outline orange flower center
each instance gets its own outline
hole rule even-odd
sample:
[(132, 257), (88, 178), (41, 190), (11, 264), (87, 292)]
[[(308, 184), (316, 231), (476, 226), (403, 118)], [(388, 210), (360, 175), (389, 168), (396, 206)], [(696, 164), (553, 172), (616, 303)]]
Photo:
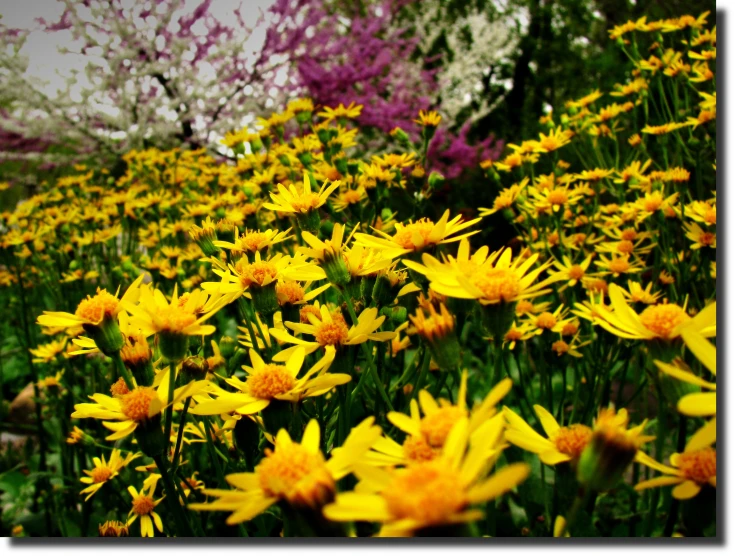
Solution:
[(664, 303), (659, 305), (651, 306), (647, 307), (640, 315), (640, 320), (644, 327), (658, 336), (663, 338), (668, 339), (675, 328), (690, 318), (682, 308), (673, 304)]
[(526, 300), (520, 300), (516, 306), (516, 314), (520, 315), (528, 313), (533, 313), (534, 309), (533, 305), (530, 301)]
[(240, 274), (240, 281), (242, 286), (246, 288), (253, 284), (258, 286), (262, 286), (273, 281), (276, 277), (278, 272), (277, 268), (272, 263), (265, 261), (258, 261), (251, 264), (246, 263), (241, 265), (239, 263), (237, 269)]
[(238, 250), (251, 252), (255, 252), (262, 248), (266, 247), (269, 243), (269, 236), (263, 232), (253, 231), (249, 231), (243, 236), (237, 239), (236, 243)]
[(712, 233), (708, 232), (704, 232), (700, 235), (699, 239), (699, 243), (702, 245), (706, 246), (710, 246), (714, 244), (716, 236)]
[(570, 336), (576, 334), (579, 328), (579, 324), (574, 321), (565, 324), (562, 329), (561, 334), (564, 336)]
[(395, 477), (392, 483), (382, 494), (391, 513), (396, 519), (412, 519), (427, 525), (444, 523), (449, 518), (466, 507), (468, 501), (458, 473), (440, 461), (432, 461), (415, 464), (395, 472)]
[(712, 208), (708, 208), (705, 212), (703, 216), (703, 220), (708, 224), (712, 225), (716, 224), (717, 217), (716, 214), (716, 209)]
[(253, 371), (247, 379), (246, 384), (248, 392), (253, 396), (260, 399), (271, 399), (289, 391), (295, 386), (296, 380), (284, 366), (272, 364), (267, 364), (263, 368)]
[(145, 420), (149, 417), (148, 413), (151, 402), (157, 395), (154, 389), (149, 387), (138, 387), (122, 397), (122, 413), (130, 419), (136, 422), (140, 422)]
[(634, 246), (631, 240), (621, 240), (617, 245), (617, 251), (621, 253), (628, 254), (632, 253), (634, 249)]
[(700, 484), (706, 483), (712, 478), (716, 477), (716, 450), (710, 447), (691, 452), (680, 454), (678, 459), (677, 466), (686, 478)]
[(348, 204), (353, 204), (359, 202), (361, 198), (361, 195), (359, 191), (350, 189), (344, 192), (342, 196), (343, 201)]
[(472, 277), (472, 283), (476, 287), (483, 293), (484, 298), (491, 302), (511, 302), (521, 291), (521, 286), (517, 275), (512, 271), (505, 269), (497, 269), (493, 268), (483, 273), (479, 273)]
[(466, 411), (456, 406), (445, 406), (428, 415), (421, 420), (420, 429), (422, 434), (430, 446), (435, 447), (442, 447), (453, 426), (464, 416), (466, 415)]
[(91, 477), (94, 483), (103, 483), (109, 479), (112, 474), (112, 470), (108, 467), (95, 467), (91, 472)]
[(562, 340), (558, 340), (553, 343), (551, 347), (553, 351), (554, 351), (559, 355), (569, 352), (569, 344)]
[(323, 346), (332, 345), (332, 346), (344, 344), (348, 340), (349, 330), (344, 320), (335, 319), (331, 322), (324, 322), (318, 326), (315, 332), (315, 338), (318, 343)]
[(579, 457), (592, 436), (592, 429), (586, 425), (578, 424), (574, 424), (567, 427), (561, 427), (555, 434), (552, 440), (558, 451), (575, 459)]
[(119, 301), (115, 296), (110, 294), (105, 290), (98, 290), (94, 297), (88, 297), (80, 302), (76, 310), (75, 315), (92, 324), (98, 325), (106, 317), (111, 317), (116, 314), (119, 305)]
[(509, 342), (517, 341), (521, 340), (523, 336), (523, 333), (520, 329), (512, 328), (505, 333), (504, 339)]
[(553, 205), (562, 205), (568, 202), (569, 198), (567, 191), (563, 189), (555, 189), (548, 192), (548, 201)]
[(663, 199), (660, 194), (656, 193), (654, 195), (645, 198), (643, 202), (643, 207), (645, 211), (650, 212), (655, 212), (660, 208), (663, 203)]
[(290, 281), (290, 282), (277, 283), (276, 292), (278, 299), (282, 304), (287, 303), (294, 304), (304, 299), (305, 295), (303, 287), (297, 282)]
[(111, 386), (110, 391), (113, 397), (116, 398), (122, 397), (130, 392), (123, 378), (121, 377)]
[(568, 270), (568, 275), (570, 279), (575, 280), (580, 280), (584, 276), (585, 272), (580, 265), (572, 265)]
[(153, 512), (155, 508), (155, 504), (153, 499), (149, 496), (143, 495), (142, 494), (133, 498), (133, 512), (140, 516), (148, 515)]
[(626, 273), (630, 269), (630, 265), (626, 257), (612, 258), (609, 264), (609, 269), (612, 273), (617, 274)]
[(620, 236), (622, 240), (626, 241), (630, 241), (634, 240), (637, 236), (637, 231), (631, 228), (626, 228), (628, 229), (623, 230)]
[(266, 456), (257, 467), (255, 471), (258, 476), (261, 487), (267, 496), (285, 498), (293, 502), (304, 502), (310, 505), (327, 500), (334, 492), (335, 485), (334, 480), (326, 467), (324, 459), (320, 452), (311, 453), (299, 444), (294, 443), (288, 446), (280, 445), (274, 450), (266, 449)]
[(319, 195), (315, 193), (312, 192), (308, 193), (302, 194), (290, 202), (291, 206), (298, 212), (304, 213), (309, 211), (318, 207), (320, 203)]
[(547, 330), (552, 328), (556, 325), (557, 321), (556, 317), (552, 313), (548, 312), (542, 312), (536, 319), (536, 327)]
[(181, 332), (196, 321), (196, 316), (180, 307), (176, 306), (169, 306), (160, 310), (156, 317), (159, 322), (159, 330), (171, 332)]
[(430, 461), (436, 457), (440, 452), (439, 450), (430, 446), (423, 436), (416, 436), (408, 435), (402, 446), (405, 457), (410, 461), (417, 462)]
[(393, 238), (393, 241), (405, 249), (417, 250), (422, 248), (429, 243), (436, 243), (436, 241), (429, 241), (429, 237), (434, 227), (434, 223), (426, 218), (419, 221), (403, 226), (402, 225)]

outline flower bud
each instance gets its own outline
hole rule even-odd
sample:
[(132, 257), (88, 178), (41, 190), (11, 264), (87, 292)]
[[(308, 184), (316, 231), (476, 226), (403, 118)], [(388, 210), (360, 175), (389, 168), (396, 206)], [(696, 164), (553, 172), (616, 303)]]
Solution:
[(184, 334), (168, 332), (163, 331), (158, 333), (159, 347), (162, 355), (170, 362), (177, 362), (183, 359), (186, 355), (189, 343), (189, 336)]
[(222, 336), (218, 344), (221, 354), (225, 359), (229, 359), (234, 353), (237, 347), (237, 343), (234, 339), (229, 336)]
[(207, 373), (209, 370), (209, 365), (206, 359), (197, 355), (195, 356), (190, 356), (184, 359), (182, 363), (182, 372), (186, 378), (186, 380), (201, 380), (205, 378)]

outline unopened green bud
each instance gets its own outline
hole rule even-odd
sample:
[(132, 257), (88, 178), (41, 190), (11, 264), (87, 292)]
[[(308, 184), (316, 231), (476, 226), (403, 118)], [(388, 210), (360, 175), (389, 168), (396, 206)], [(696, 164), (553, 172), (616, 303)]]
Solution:
[(428, 179), (429, 186), (433, 189), (437, 189), (443, 185), (445, 179), (443, 175), (435, 171), (432, 171)]
[(221, 354), (225, 359), (229, 359), (234, 353), (237, 347), (237, 343), (235, 339), (234, 339), (229, 336), (223, 336), (220, 340), (218, 344), (219, 349)]

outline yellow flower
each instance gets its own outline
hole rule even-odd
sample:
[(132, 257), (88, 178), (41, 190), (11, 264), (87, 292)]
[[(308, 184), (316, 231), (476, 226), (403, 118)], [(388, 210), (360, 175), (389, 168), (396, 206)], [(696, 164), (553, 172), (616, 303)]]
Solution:
[(716, 302), (711, 303), (701, 311), (693, 318), (689, 316), (684, 308), (667, 302), (655, 305), (650, 305), (639, 314), (634, 311), (627, 303), (620, 287), (615, 284), (610, 284), (609, 289), (611, 308), (606, 307), (601, 303), (595, 303), (593, 307), (597, 317), (593, 322), (613, 334), (622, 338), (640, 340), (671, 340), (679, 337), (684, 327), (691, 327), (706, 337), (716, 336)]
[(134, 486), (128, 486), (128, 491), (132, 498), (132, 504), (127, 525), (130, 526), (136, 519), (140, 518), (140, 525), (141, 537), (154, 537), (153, 524), (159, 532), (163, 532), (163, 525), (160, 516), (155, 512), (155, 508), (159, 505), (163, 498), (156, 500), (152, 499), (156, 484), (151, 482), (147, 487), (143, 487), (139, 493)]
[(562, 256), (562, 261), (555, 260), (552, 265), (559, 271), (552, 274), (555, 280), (567, 280), (567, 286), (575, 286), (586, 274), (592, 260), (592, 256), (590, 253), (584, 260), (579, 263), (573, 263), (571, 259), (565, 255)]
[[(418, 404), (414, 398), (410, 403), (410, 416), (399, 412), (389, 412), (387, 418), (393, 425), (406, 434), (404, 442), (399, 444), (386, 435), (376, 442), (366, 461), (379, 466), (392, 465), (407, 465), (414, 462), (428, 461), (440, 456), (443, 447), (454, 425), (464, 418), (469, 418), (468, 425), (470, 435), (497, 414), (496, 406), (511, 389), (512, 381), (506, 378), (492, 388), (483, 401), (470, 410), (467, 406), (467, 371), (463, 370), (456, 405), (445, 399), (436, 400), (426, 389), (418, 392)], [(495, 424), (500, 428), (494, 429), (499, 435), (503, 428), (501, 420)]]
[(311, 183), (308, 173), (304, 173), (303, 184), (303, 189), (299, 192), (296, 187), (292, 184), (287, 188), (280, 183), (277, 185), (278, 193), (269, 193), (273, 203), (264, 203), (263, 206), (271, 210), (283, 213), (306, 214), (324, 205), (327, 201), (330, 194), (341, 185), (341, 181), (337, 180), (328, 185), (327, 179), (317, 193), (312, 192)]
[(523, 299), (534, 298), (547, 292), (546, 286), (552, 282), (551, 278), (534, 284), (540, 274), (550, 266), (549, 262), (542, 264), (534, 270), (530, 270), (538, 258), (538, 254), (534, 254), (525, 259), (518, 257), (513, 262), (511, 249), (507, 248), (488, 255), (488, 250), (485, 246), (469, 258), (469, 241), (461, 240), (457, 258), (448, 257), (444, 263), (427, 254), (422, 255), (423, 265), (407, 260), (402, 261), (407, 267), (426, 276), (430, 281), (430, 288), (441, 295), (464, 299), (476, 299), (483, 305), (510, 303)]
[(174, 289), (170, 303), (159, 289), (145, 288), (141, 290), (138, 304), (126, 303), (125, 308), (131, 315), (130, 324), (139, 328), (144, 336), (149, 336), (153, 334), (194, 336), (211, 334), (216, 330), (215, 326), (202, 324), (219, 310), (225, 304), (226, 298), (216, 295), (211, 296), (206, 292), (199, 290), (179, 296), (177, 292), (177, 285)]
[(363, 108), (362, 104), (357, 106), (355, 102), (351, 102), (346, 108), (341, 102), (337, 108), (324, 107), (323, 111), (319, 112), (317, 115), (328, 121), (340, 118), (348, 118), (353, 119), (359, 117)]
[(133, 460), (140, 456), (140, 454), (129, 453), (125, 458), (121, 458), (121, 452), (117, 449), (113, 449), (108, 461), (103, 455), (101, 458), (93, 457), (94, 468), (91, 470), (82, 470), (88, 476), (80, 479), (81, 482), (90, 485), (81, 491), (80, 494), (88, 494), (84, 501), (89, 500), (106, 482), (111, 480), (118, 475), (120, 470), (127, 465)]
[(118, 299), (119, 291), (113, 296), (104, 289), (98, 289), (95, 296), (89, 296), (80, 302), (74, 314), (63, 312), (56, 312), (44, 311), (42, 315), (38, 317), (37, 322), (40, 326), (68, 329), (76, 329), (80, 327), (99, 327), (103, 325), (103, 321), (115, 319), (126, 303), (132, 304), (138, 301), (142, 289), (140, 288), (144, 275), (140, 275), (126, 291), (122, 298)]
[(690, 124), (686, 123), (680, 123), (672, 122), (661, 125), (654, 126), (648, 125), (641, 129), (641, 133), (648, 134), (657, 135), (661, 135), (666, 134), (686, 126)]
[(441, 116), (435, 111), (428, 111), (420, 110), (418, 119), (414, 120), (414, 122), (424, 127), (437, 127), (441, 121)]
[(274, 361), (286, 361), (299, 346), (305, 347), (306, 354), (312, 353), (321, 347), (333, 346), (336, 350), (343, 346), (360, 344), (369, 340), (378, 341), (386, 341), (394, 338), (397, 334), (391, 331), (377, 332), (386, 317), (382, 316), (378, 317), (378, 309), (373, 307), (363, 310), (358, 317), (358, 322), (349, 327), (341, 313), (332, 314), (326, 306), (321, 305), (318, 316), (312, 312), (306, 313), (308, 323), (301, 323), (286, 322), (284, 326), (298, 333), (311, 335), (315, 338), (312, 342), (294, 337), (284, 330), (273, 328), (269, 330), (271, 336), (282, 342), (295, 344), (295, 346), (282, 351), (274, 357)]
[(362, 233), (355, 234), (357, 244), (378, 249), (387, 257), (392, 258), (412, 252), (419, 252), (437, 245), (459, 241), (480, 232), (476, 231), (456, 236), (458, 232), (462, 231), (479, 222), (482, 218), (478, 218), (468, 221), (462, 221), (462, 216), (458, 215), (449, 221), (450, 210), (446, 210), (439, 221), (435, 223), (426, 217), (414, 222), (410, 221), (408, 224), (396, 223), (396, 230), (393, 237), (374, 228), (372, 229), (382, 237), (376, 237)]
[(226, 480), (234, 489), (203, 490), (205, 495), (218, 497), (215, 501), (206, 504), (200, 503), (189, 505), (191, 509), (201, 511), (232, 511), (226, 522), (229, 526), (250, 520), (267, 510), (271, 506), (281, 500), (288, 502), (293, 508), (320, 510), (325, 503), (333, 498), (336, 491), (336, 482), (349, 474), (354, 466), (379, 437), (381, 428), (373, 424), (373, 418), (369, 417), (353, 429), (342, 446), (332, 450), (331, 456), (327, 461), (320, 449), (320, 426), (313, 418), (307, 425), (300, 443), (294, 442), (286, 430), (282, 428), (276, 436), (274, 450), (266, 449), (265, 456), (251, 473), (238, 473), (227, 475)]
[(99, 537), (129, 537), (129, 529), (126, 523), (113, 520), (108, 520), (98, 526)]
[(715, 441), (716, 427), (713, 420), (704, 434), (696, 435), (687, 444), (683, 453), (675, 453), (670, 456), (671, 467), (662, 464), (642, 452), (637, 452), (636, 461), (662, 473), (662, 476), (640, 482), (635, 486), (635, 490), (639, 491), (650, 488), (676, 485), (672, 491), (672, 496), (679, 500), (686, 500), (697, 496), (705, 486), (716, 487), (716, 450), (710, 446)]
[(378, 535), (384, 537), (409, 536), (422, 529), (450, 526), (482, 519), (483, 512), (471, 507), (494, 499), (511, 490), (526, 479), (531, 468), (525, 463), (511, 464), (489, 477), (489, 462), (493, 462), (499, 452), (495, 445), (497, 435), (489, 434), (490, 429), (498, 426), (492, 421), (487, 422), (470, 435), (468, 418), (461, 418), (450, 432), (439, 456), (429, 461), (415, 463), (400, 469), (383, 469), (366, 465), (356, 466), (354, 473), (362, 482), (356, 491), (337, 494), (335, 501), (324, 508), (324, 516), (335, 521), (366, 521), (382, 523), (382, 527)]
[(34, 363), (48, 363), (56, 359), (56, 357), (64, 352), (66, 348), (67, 340), (66, 338), (60, 340), (56, 340), (39, 346), (35, 349), (31, 348), (28, 350), (36, 357), (31, 361)]
[[(71, 418), (94, 418), (102, 420), (104, 426), (114, 432), (105, 439), (113, 442), (132, 434), (142, 424), (146, 424), (152, 419), (160, 415), (167, 406), (168, 401), (169, 369), (160, 374), (160, 382), (158, 388), (146, 387), (138, 387), (119, 397), (112, 397), (97, 393), (89, 397), (96, 403), (83, 403), (75, 405)], [(199, 381), (190, 383), (175, 390), (173, 394), (173, 404), (204, 390), (209, 384), (205, 381)]]
[(254, 414), (268, 407), (273, 400), (281, 400), (294, 403), (308, 397), (313, 397), (322, 395), (339, 385), (347, 383), (351, 380), (350, 375), (327, 372), (335, 356), (335, 349), (329, 346), (324, 356), (307, 371), (302, 377), (298, 377), (304, 362), (306, 352), (303, 347), (296, 347), (285, 360), (285, 364), (266, 364), (254, 349), (249, 351), (252, 367), (243, 367), (249, 374), (244, 382), (234, 376), (224, 381), (240, 392), (233, 393), (222, 390), (215, 393), (217, 399), (212, 401), (200, 401), (190, 412), (197, 415), (215, 415), (233, 412), (243, 415)]
[(540, 460), (547, 465), (555, 465), (569, 461), (576, 463), (592, 436), (592, 428), (582, 424), (573, 424), (561, 427), (553, 416), (546, 409), (539, 405), (534, 405), (534, 410), (545, 433), (546, 438), (539, 434), (518, 415), (508, 407), (503, 407), (503, 411), (509, 425), (504, 435), (507, 441), (525, 450), (539, 455)]
[(235, 231), (235, 238), (233, 242), (223, 241), (213, 241), (213, 245), (232, 251), (233, 255), (252, 254), (267, 249), (271, 246), (289, 239), (294, 236), (288, 235), (292, 228), (287, 229), (289, 230), (279, 232), (279, 231), (271, 229), (263, 231), (245, 229), (241, 235), (237, 229)]
[(704, 247), (708, 247), (716, 249), (716, 233), (704, 230), (696, 223), (690, 222), (692, 223), (685, 223), (684, 225), (686, 233), (686, 237), (693, 242), (689, 247), (694, 250)]
[(546, 135), (540, 132), (538, 143), (534, 151), (538, 153), (548, 153), (556, 150), (569, 143), (574, 133), (568, 130), (562, 130), (561, 126), (560, 126)]

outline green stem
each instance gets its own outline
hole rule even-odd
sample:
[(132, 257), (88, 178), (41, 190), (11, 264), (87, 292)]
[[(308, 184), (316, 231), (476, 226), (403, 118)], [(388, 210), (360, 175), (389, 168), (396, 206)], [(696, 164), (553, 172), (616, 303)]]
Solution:
[(119, 374), (123, 379), (128, 389), (132, 391), (135, 387), (135, 384), (133, 380), (132, 376), (129, 371), (126, 367), (121, 357), (120, 352), (116, 352), (112, 357), (113, 360)]
[(159, 455), (153, 456), (153, 458), (162, 477), (166, 494), (166, 498), (167, 504), (175, 519), (177, 532), (179, 536), (191, 536), (192, 529), (187, 517), (178, 501), (179, 495), (177, 490), (166, 467), (165, 467), (163, 458)]
[(181, 414), (175, 450), (172, 460), (172, 474), (175, 474), (178, 468), (180, 452), (182, 444), (184, 430), (186, 422), (187, 414), (191, 401), (191, 397), (187, 397), (185, 401), (182, 413)]
[(173, 416), (173, 404), (176, 375), (176, 362), (172, 361), (170, 364), (169, 385), (168, 398), (165, 419), (165, 427), (164, 431), (166, 442), (166, 454), (169, 454), (170, 439)]

